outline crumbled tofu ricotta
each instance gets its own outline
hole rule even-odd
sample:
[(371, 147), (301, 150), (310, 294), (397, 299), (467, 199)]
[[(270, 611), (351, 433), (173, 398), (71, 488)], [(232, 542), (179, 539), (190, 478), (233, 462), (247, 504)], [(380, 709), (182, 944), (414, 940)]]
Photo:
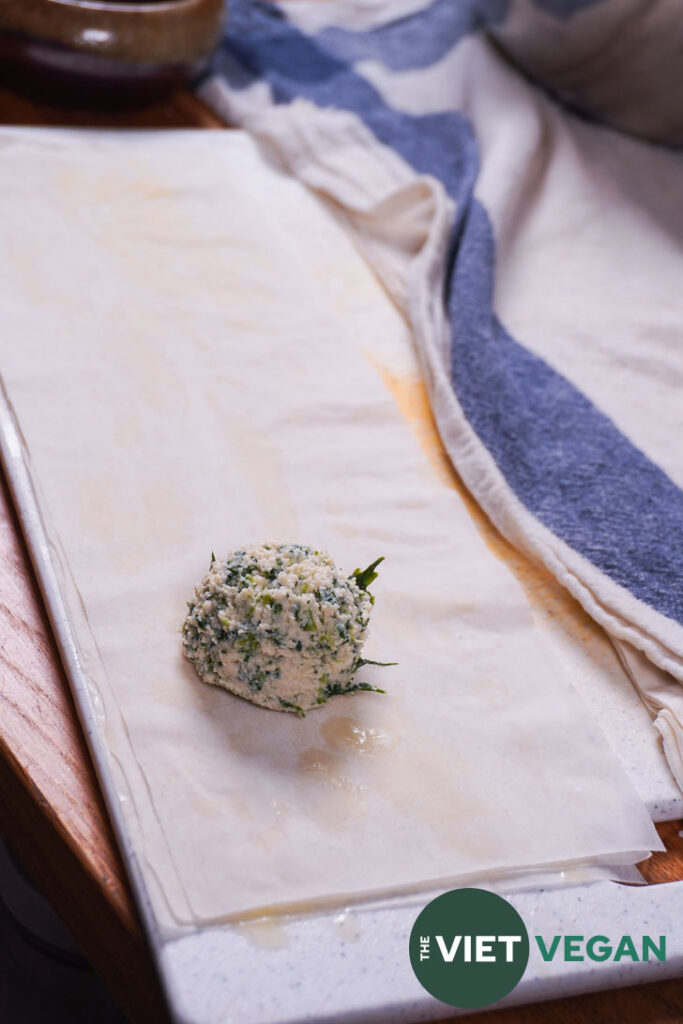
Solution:
[(196, 588), (182, 631), (185, 652), (203, 681), (223, 687), (240, 696), (268, 708), (300, 713), (323, 704), (331, 697), (361, 689), (376, 690), (371, 684), (354, 682), (354, 674), (363, 663), (361, 649), (366, 636), (373, 599), (366, 587), (376, 576), (374, 569), (381, 558), (366, 570), (345, 576), (327, 554), (299, 544), (264, 544), (235, 551), (222, 560), (213, 559), (208, 573)]

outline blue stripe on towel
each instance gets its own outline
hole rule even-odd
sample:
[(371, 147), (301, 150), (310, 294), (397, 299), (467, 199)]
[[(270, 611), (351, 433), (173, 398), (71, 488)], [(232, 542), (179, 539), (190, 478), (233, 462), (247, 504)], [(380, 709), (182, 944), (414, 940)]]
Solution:
[(379, 60), (390, 69), (400, 71), (430, 66), (450, 52), (460, 39), (487, 25), (502, 20), (509, 6), (509, 0), (437, 0), (432, 5), (413, 14), (365, 32), (358, 32), (342, 28), (331, 27), (320, 32), (315, 41), (335, 56), (350, 63), (366, 59)]
[(494, 245), (491, 224), (484, 208), (476, 200), (471, 206), (452, 275), (448, 303), (453, 332), (453, 383), (466, 417), (493, 456), (515, 494), (542, 523), (611, 578), (647, 604), (678, 622), (683, 622), (683, 492), (615, 427), (614, 423), (565, 378), (512, 338), (492, 312)]
[[(223, 49), (241, 63), (250, 76), (267, 79), (277, 102), (285, 103), (300, 95), (322, 106), (354, 111), (382, 142), (394, 148), (416, 171), (437, 176), (458, 204), (451, 275), (446, 288), (453, 333), (453, 386), (468, 420), (497, 463), (515, 494), (540, 521), (607, 575), (658, 611), (683, 623), (683, 492), (571, 383), (509, 336), (493, 312), (494, 240), (487, 213), (472, 193), (478, 170), (477, 146), (467, 120), (458, 112), (414, 116), (388, 106), (374, 87), (346, 63), (324, 49), (325, 32), (313, 39), (305, 36), (269, 5), (232, 0), (230, 30)], [(365, 34), (376, 46), (375, 60), (396, 61), (392, 40), (387, 54), (380, 50), (389, 36), (377, 32)], [(549, 7), (560, 6), (552, 0), (537, 0)], [(222, 68), (229, 79), (231, 61)]]

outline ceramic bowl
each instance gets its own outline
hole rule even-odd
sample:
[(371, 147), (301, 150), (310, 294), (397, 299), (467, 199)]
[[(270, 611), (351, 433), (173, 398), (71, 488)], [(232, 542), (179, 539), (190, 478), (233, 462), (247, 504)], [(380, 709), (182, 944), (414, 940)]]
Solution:
[(0, 5), (0, 74), (5, 82), (53, 102), (74, 102), (81, 105), (130, 103), (149, 100), (199, 72), (220, 40), (224, 11), (224, 0), (141, 0), (137, 2), (98, 0), (4, 0)]

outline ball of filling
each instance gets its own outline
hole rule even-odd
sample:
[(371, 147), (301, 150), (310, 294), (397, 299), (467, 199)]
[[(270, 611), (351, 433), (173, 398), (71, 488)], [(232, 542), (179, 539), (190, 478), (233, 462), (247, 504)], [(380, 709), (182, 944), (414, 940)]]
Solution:
[(331, 697), (359, 690), (378, 690), (365, 682), (355, 682), (354, 673), (364, 663), (360, 653), (366, 637), (373, 599), (366, 588), (377, 575), (374, 570), (380, 559), (362, 572), (356, 569), (349, 577), (339, 570), (327, 554), (299, 544), (266, 544), (239, 549), (220, 561), (213, 556), (208, 573), (196, 588), (182, 630), (185, 653), (203, 681), (222, 687), (253, 702), (269, 708), (302, 714), (328, 701)]

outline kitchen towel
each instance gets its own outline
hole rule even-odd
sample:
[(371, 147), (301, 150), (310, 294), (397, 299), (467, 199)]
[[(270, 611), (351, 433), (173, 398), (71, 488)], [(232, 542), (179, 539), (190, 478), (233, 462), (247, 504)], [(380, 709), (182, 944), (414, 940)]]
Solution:
[[(635, 682), (648, 703), (654, 676), (659, 694), (672, 693), (656, 723), (672, 751), (680, 748), (682, 731), (676, 680), (683, 681), (683, 400), (683, 354), (680, 337), (683, 308), (683, 162), (681, 154), (588, 122), (564, 109), (516, 70), (489, 39), (485, 29), (503, 25), (510, 4), (502, 0), (383, 3), (290, 1), (282, 4), (232, 2), (226, 38), (200, 93), (229, 121), (241, 124), (269, 145), (303, 182), (340, 205), (361, 249), (411, 324), (442, 440), (466, 485), (509, 541), (546, 566), (620, 646)], [(549, 18), (587, 18), (596, 4), (537, 1)], [(631, 648), (643, 653), (656, 668), (641, 671)], [(683, 780), (679, 754), (668, 758), (680, 784)]]

